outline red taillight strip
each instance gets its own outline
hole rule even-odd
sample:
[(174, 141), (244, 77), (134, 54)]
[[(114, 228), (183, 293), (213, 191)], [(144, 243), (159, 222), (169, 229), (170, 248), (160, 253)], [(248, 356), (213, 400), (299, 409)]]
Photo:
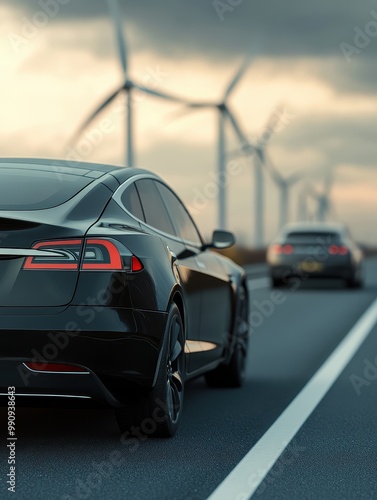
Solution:
[(281, 254), (282, 252), (282, 246), (278, 244), (276, 244), (271, 247), (271, 251), (276, 254)]
[[(115, 244), (109, 241), (102, 239), (91, 239), (86, 241), (86, 245), (96, 245), (105, 247), (109, 253), (110, 259), (110, 263), (102, 263), (94, 264), (82, 263), (82, 270), (122, 270), (123, 266), (121, 256)], [(85, 249), (84, 251), (84, 257), (85, 255)]]
[[(127, 270), (133, 272), (138, 272), (144, 269), (142, 262), (135, 256), (131, 256), (127, 255), (128, 250), (124, 248), (126, 258), (131, 257), (131, 262), (124, 265), (121, 253), (116, 242), (110, 239), (98, 238), (85, 240), (81, 239), (71, 240), (66, 240), (46, 241), (35, 244), (32, 248), (37, 255), (39, 249), (48, 248), (40, 257), (44, 261), (38, 260), (39, 255), (28, 256), (25, 261), (23, 268), (27, 270), (79, 270), (79, 262), (81, 262), (80, 269), (84, 271), (97, 270)], [(72, 246), (76, 247), (75, 251), (77, 262), (72, 259), (65, 259), (65, 253), (73, 252)], [(87, 252), (91, 247), (101, 253), (98, 255), (94, 254), (93, 258), (87, 257)], [(46, 251), (51, 250), (51, 259), (56, 260), (51, 262)], [(61, 250), (61, 259), (59, 259), (59, 247)]]
[(272, 252), (278, 254), (282, 254), (289, 255), (294, 253), (294, 249), (293, 245), (287, 244), (283, 245), (277, 244), (272, 246)]
[[(34, 257), (28, 257), (25, 262), (24, 269), (59, 269), (74, 270), (78, 270), (78, 264), (66, 263), (58, 263), (52, 264), (45, 263), (41, 264), (33, 263)], [(61, 247), (65, 245), (82, 245), (82, 239), (76, 240), (61, 240), (45, 242), (41, 242), (36, 244), (32, 247), (35, 250), (45, 247), (49, 248), (58, 246)]]
[(287, 244), (285, 245), (284, 245), (282, 249), (283, 253), (289, 255), (287, 254), (291, 254), (294, 253), (294, 249), (293, 245)]
[(78, 264), (37, 264), (33, 263), (29, 260), (33, 258), (28, 258), (24, 266), (24, 269), (61, 269), (74, 270), (78, 270)]
[(82, 243), (82, 239), (79, 239), (75, 240), (58, 240), (43, 242), (38, 243), (32, 247), (34, 248), (32, 249), (37, 249), (44, 246), (49, 246), (47, 247), (54, 246), (74, 245), (81, 245)]
[(24, 365), (29, 369), (33, 371), (53, 373), (89, 373), (87, 369), (73, 365), (60, 363), (47, 363), (29, 362), (25, 362)]
[(335, 245), (331, 245), (328, 250), (329, 254), (332, 255), (338, 255), (338, 254), (343, 256), (347, 255), (349, 251), (347, 247), (343, 245), (341, 246)]

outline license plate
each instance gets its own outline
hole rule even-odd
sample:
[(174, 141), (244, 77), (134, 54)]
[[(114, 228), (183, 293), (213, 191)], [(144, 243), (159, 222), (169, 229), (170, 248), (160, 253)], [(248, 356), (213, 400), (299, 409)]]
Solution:
[(306, 272), (313, 273), (319, 272), (323, 270), (324, 266), (322, 263), (315, 261), (305, 261), (300, 263), (299, 263), (298, 267), (300, 271)]

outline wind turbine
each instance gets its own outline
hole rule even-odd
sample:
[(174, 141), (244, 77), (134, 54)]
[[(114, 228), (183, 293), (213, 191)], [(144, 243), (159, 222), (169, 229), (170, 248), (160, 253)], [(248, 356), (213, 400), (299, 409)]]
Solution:
[(190, 102), (177, 96), (158, 91), (137, 83), (129, 78), (129, 68), (127, 47), (122, 25), (121, 16), (118, 0), (107, 0), (115, 28), (116, 38), (120, 60), (124, 78), (123, 84), (110, 94), (90, 115), (81, 126), (73, 138), (73, 142), (76, 142), (79, 137), (82, 133), (99, 114), (111, 104), (123, 91), (127, 97), (127, 103), (126, 126), (127, 133), (126, 140), (127, 146), (126, 165), (131, 166), (134, 164), (133, 126), (133, 92), (137, 90), (146, 94), (169, 101), (185, 104)]
[(317, 209), (315, 215), (315, 220), (319, 222), (325, 222), (332, 207), (331, 198), (331, 191), (334, 180), (334, 169), (330, 167), (325, 178), (323, 191), (319, 191), (311, 184), (307, 183), (304, 187), (299, 196), (298, 215), (298, 220), (308, 220), (308, 215), (307, 204), (309, 197), (315, 200), (317, 204)]
[[(292, 174), (287, 177), (283, 177), (277, 169), (271, 160), (269, 155), (265, 157), (266, 161), (266, 165), (268, 168), (272, 178), (278, 187), (280, 191), (280, 228), (287, 224), (288, 220), (289, 204), (289, 199), (290, 189), (296, 184), (305, 178), (310, 172), (300, 172)], [(314, 191), (312, 189), (311, 193), (314, 195)], [(316, 193), (316, 197), (320, 195)]]
[(304, 204), (307, 203), (308, 196), (316, 201), (317, 205), (317, 209), (315, 215), (315, 220), (319, 222), (325, 222), (328, 217), (330, 211), (332, 207), (331, 198), (331, 191), (334, 180), (334, 172), (335, 168), (330, 167), (325, 175), (324, 186), (323, 191), (318, 191), (312, 184), (307, 184), (304, 191), (302, 191), (300, 200), (299, 209), (299, 213)]
[[(263, 131), (258, 141), (254, 144), (250, 143), (234, 119), (232, 123), (233, 127), (241, 142), (243, 148), (237, 153), (250, 157), (255, 157), (254, 168), (255, 181), (254, 186), (254, 212), (255, 246), (259, 248), (263, 247), (264, 241), (264, 170), (268, 165), (266, 154), (266, 148), (274, 133), (279, 120), (277, 117), (281, 106), (277, 106), (271, 114)], [(270, 167), (270, 173), (276, 182), (280, 182), (280, 177), (276, 170)]]
[[(185, 104), (186, 110), (180, 111), (180, 116), (184, 115), (190, 111), (206, 109), (215, 109), (218, 113), (218, 202), (218, 229), (226, 229), (227, 225), (227, 221), (226, 217), (227, 211), (226, 182), (226, 148), (225, 125), (227, 119), (235, 130), (238, 136), (242, 133), (236, 120), (229, 108), (228, 101), (245, 72), (250, 64), (251, 56), (247, 56), (228, 85), (220, 101), (218, 102), (190, 102)], [(242, 141), (246, 140), (242, 137)]]

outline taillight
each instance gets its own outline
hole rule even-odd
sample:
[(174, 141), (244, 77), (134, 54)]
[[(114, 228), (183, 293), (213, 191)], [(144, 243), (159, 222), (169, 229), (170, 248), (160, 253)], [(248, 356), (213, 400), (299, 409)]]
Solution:
[(102, 239), (90, 239), (86, 240), (83, 260), (82, 266), (82, 270), (119, 270), (123, 269), (122, 259), (119, 251), (115, 244), (110, 241)]
[(66, 240), (43, 242), (35, 244), (32, 248), (36, 250), (52, 251), (52, 255), (47, 257), (45, 255), (41, 257), (38, 256), (28, 257), (23, 265), (24, 269), (34, 269), (45, 270), (49, 269), (62, 270), (78, 270), (83, 240), (78, 239), (76, 240)]
[[(127, 249), (114, 240), (102, 238), (65, 240), (42, 242), (36, 244), (31, 248), (34, 250), (41, 250), (41, 256), (37, 255), (31, 256), (26, 258), (23, 268), (26, 270), (68, 270), (99, 271), (103, 270), (112, 271), (118, 271), (122, 270), (134, 272), (138, 272), (144, 269), (142, 262)], [(50, 251), (52, 255), (45, 255)]]
[(87, 369), (82, 368), (75, 365), (59, 363), (48, 363), (28, 362), (23, 363), (31, 370), (36, 371), (44, 372), (63, 373), (88, 373)]
[(281, 254), (290, 255), (294, 253), (294, 249), (293, 245), (287, 244), (283, 245), (274, 245), (272, 248), (272, 252), (276, 254)]
[(294, 248), (293, 246), (288, 244), (289, 245), (284, 245), (282, 249), (283, 253), (286, 254), (293, 254), (294, 252)]
[(142, 262), (135, 256), (132, 256), (131, 261), (131, 271), (134, 272), (138, 272), (144, 269)]
[(332, 255), (340, 255), (344, 256), (348, 254), (349, 251), (347, 247), (342, 245), (342, 246), (335, 245), (331, 245), (328, 250), (329, 254)]

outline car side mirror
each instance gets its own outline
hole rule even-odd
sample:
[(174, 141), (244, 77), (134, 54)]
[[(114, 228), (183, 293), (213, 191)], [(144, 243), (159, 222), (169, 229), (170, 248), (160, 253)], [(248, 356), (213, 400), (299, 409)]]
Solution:
[(230, 232), (222, 230), (215, 230), (213, 233), (212, 241), (210, 244), (206, 245), (206, 248), (212, 248), (219, 249), (219, 250), (228, 248), (234, 245), (236, 241), (235, 238), (234, 234)]

